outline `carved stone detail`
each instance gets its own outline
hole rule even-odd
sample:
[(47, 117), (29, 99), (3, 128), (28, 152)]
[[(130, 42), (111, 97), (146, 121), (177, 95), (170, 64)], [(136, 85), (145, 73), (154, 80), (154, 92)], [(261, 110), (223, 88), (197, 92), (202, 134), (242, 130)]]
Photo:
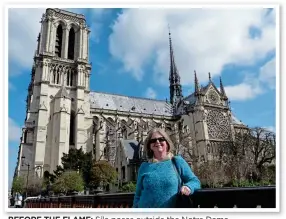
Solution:
[(56, 11), (55, 16), (61, 19), (68, 20), (78, 23), (83, 24), (84, 22), (84, 20), (73, 16), (70, 16), (65, 14), (57, 13)]
[(206, 120), (208, 129), (209, 138), (212, 139), (219, 139), (226, 140), (230, 138), (230, 131), (231, 131), (230, 127), (229, 118), (220, 111), (218, 110), (209, 110), (207, 116)]
[(211, 89), (212, 90), (209, 90), (207, 97), (207, 98), (209, 102), (210, 103), (214, 104), (218, 104), (219, 102), (220, 97), (219, 96), (215, 90)]

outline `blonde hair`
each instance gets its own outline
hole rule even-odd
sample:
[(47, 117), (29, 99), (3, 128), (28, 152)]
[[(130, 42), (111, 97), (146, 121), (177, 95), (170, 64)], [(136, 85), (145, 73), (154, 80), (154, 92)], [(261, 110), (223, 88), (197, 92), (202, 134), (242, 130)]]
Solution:
[(152, 150), (151, 151), (150, 142), (151, 138), (154, 133), (158, 133), (162, 135), (165, 139), (168, 147), (167, 148), (168, 156), (170, 159), (173, 155), (172, 152), (174, 148), (174, 145), (168, 134), (162, 129), (160, 128), (154, 128), (150, 130), (144, 142), (144, 149), (147, 155), (148, 160), (151, 161), (155, 161), (154, 156), (154, 154)]

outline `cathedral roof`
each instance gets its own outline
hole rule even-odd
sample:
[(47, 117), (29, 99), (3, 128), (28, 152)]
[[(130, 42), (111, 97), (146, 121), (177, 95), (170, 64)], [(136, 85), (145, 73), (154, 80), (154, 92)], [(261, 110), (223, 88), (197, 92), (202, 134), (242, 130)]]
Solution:
[(172, 106), (171, 104), (166, 102), (166, 101), (150, 99), (146, 98), (142, 98), (126, 96), (121, 95), (104, 93), (100, 92), (90, 92), (90, 103), (92, 109), (97, 109), (114, 110), (126, 112), (140, 113), (153, 115), (166, 116), (173, 116)]
[(135, 159), (133, 160), (139, 159), (140, 154), (139, 156), (140, 147), (139, 143), (135, 140), (121, 140), (121, 144), (123, 147), (124, 153), (125, 151), (125, 156), (129, 159)]
[(188, 103), (192, 105), (195, 104), (196, 98), (195, 93), (193, 93), (188, 96), (184, 98), (184, 100), (190, 102)]
[[(173, 116), (173, 112), (171, 104), (165, 101), (145, 98), (131, 97), (122, 95), (105, 93), (101, 92), (90, 92), (90, 103), (92, 109), (115, 110), (123, 112), (129, 112), (163, 116)], [(192, 94), (184, 98), (184, 100), (189, 102), (189, 104), (193, 105), (196, 99), (195, 94), (196, 93), (192, 93)], [(237, 125), (244, 125), (233, 113), (231, 117), (232, 121), (232, 124)], [(66, 92), (66, 89), (63, 89), (63, 91), (58, 93), (62, 94)], [(125, 144), (129, 144), (126, 141)]]

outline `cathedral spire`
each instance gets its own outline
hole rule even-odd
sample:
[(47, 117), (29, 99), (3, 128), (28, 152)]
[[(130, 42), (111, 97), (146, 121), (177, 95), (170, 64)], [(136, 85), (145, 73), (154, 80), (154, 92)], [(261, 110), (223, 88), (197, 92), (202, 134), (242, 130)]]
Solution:
[(170, 89), (170, 103), (173, 104), (178, 100), (182, 98), (183, 97), (182, 92), (182, 88), (181, 88), (179, 72), (178, 71), (175, 62), (173, 50), (171, 37), (170, 28), (169, 29), (169, 40), (170, 58), (170, 71), (169, 75)]
[(220, 91), (224, 99), (227, 100), (227, 98), (224, 88), (224, 87), (220, 76)]
[(199, 93), (199, 83), (197, 78), (196, 71), (194, 71), (194, 75), (195, 85), (195, 95), (198, 95)]

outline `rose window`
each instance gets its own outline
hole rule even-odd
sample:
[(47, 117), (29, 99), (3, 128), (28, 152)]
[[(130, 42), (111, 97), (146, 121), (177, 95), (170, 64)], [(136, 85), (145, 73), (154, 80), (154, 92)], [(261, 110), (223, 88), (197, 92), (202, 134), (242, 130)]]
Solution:
[(230, 126), (228, 117), (221, 112), (217, 110), (210, 110), (209, 112), (208, 110), (207, 119), (206, 119), (208, 130), (209, 138), (212, 139), (222, 139), (224, 140), (229, 138), (230, 134)]

